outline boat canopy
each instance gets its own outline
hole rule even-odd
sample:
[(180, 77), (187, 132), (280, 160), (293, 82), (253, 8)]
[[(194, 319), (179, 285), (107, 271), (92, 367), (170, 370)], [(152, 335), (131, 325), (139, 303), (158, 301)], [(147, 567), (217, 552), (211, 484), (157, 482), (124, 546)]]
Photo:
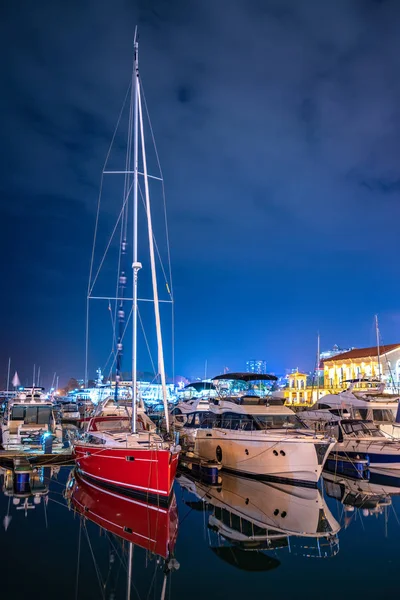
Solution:
[(193, 388), (197, 391), (201, 391), (206, 390), (215, 389), (215, 384), (211, 381), (196, 381), (190, 383), (183, 388), (183, 390), (190, 390), (188, 389)]
[(219, 375), (213, 378), (213, 380), (234, 380), (247, 382), (254, 381), (277, 381), (278, 377), (274, 375), (268, 374), (261, 374), (242, 372), (235, 373), (228, 373)]

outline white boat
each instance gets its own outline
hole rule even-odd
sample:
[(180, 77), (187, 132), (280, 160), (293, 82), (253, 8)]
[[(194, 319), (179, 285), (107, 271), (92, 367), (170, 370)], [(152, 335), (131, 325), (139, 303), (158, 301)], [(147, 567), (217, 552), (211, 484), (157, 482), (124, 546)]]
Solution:
[(60, 415), (62, 420), (73, 421), (80, 420), (81, 416), (78, 405), (75, 403), (66, 403), (60, 406)]
[(1, 444), (5, 450), (25, 452), (33, 451), (37, 453), (44, 452), (59, 452), (63, 450), (62, 433), (62, 426), (56, 422), (53, 405), (44, 392), (44, 388), (33, 387), (22, 390), (8, 403), (1, 427)]
[(378, 400), (376, 396), (365, 394), (366, 395), (355, 394), (352, 388), (349, 389), (338, 394), (329, 394), (321, 398), (310, 408), (298, 413), (301, 420), (310, 426), (319, 429), (329, 422), (339, 420), (343, 418), (353, 418), (372, 421), (387, 437), (400, 439), (400, 426), (395, 416), (399, 403), (395, 400)]
[(365, 421), (358, 419), (341, 419), (327, 426), (327, 431), (334, 436), (337, 440), (333, 450), (333, 456), (342, 457), (351, 460), (367, 459), (369, 465), (369, 469), (389, 475), (393, 473), (397, 475), (400, 471), (400, 441), (388, 439), (377, 427), (372, 421)]
[(198, 429), (203, 419), (209, 415), (209, 408), (210, 406), (208, 397), (194, 399), (182, 401), (170, 411), (170, 417), (171, 423), (184, 441), (186, 446), (191, 446), (194, 442)]
[[(209, 486), (185, 475), (180, 475), (177, 480), (182, 487), (199, 498), (204, 504), (204, 509), (210, 511), (208, 519), (208, 528), (218, 536), (216, 547), (222, 548), (222, 539), (232, 547), (248, 552), (248, 561), (255, 560), (255, 552), (285, 548), (296, 553), (307, 547), (306, 556), (331, 556), (337, 553), (339, 546), (337, 535), (341, 527), (332, 515), (319, 489), (280, 484), (272, 484), (228, 474), (222, 476), (222, 484), (217, 486)], [(313, 545), (309, 538), (313, 538), (315, 542), (315, 553), (310, 552)]]
[[(203, 460), (219, 460), (224, 470), (267, 480), (283, 481), (308, 485), (316, 485), (320, 477), (325, 461), (336, 440), (325, 434), (317, 434), (305, 427), (292, 410), (284, 406), (282, 400), (270, 397), (250, 396), (240, 396), (216, 398), (210, 404), (209, 416), (201, 422), (197, 431), (194, 446), (194, 454)], [(218, 376), (215, 380), (232, 378), (249, 382), (251, 375), (238, 373)], [(256, 375), (262, 379), (277, 380), (273, 375)]]

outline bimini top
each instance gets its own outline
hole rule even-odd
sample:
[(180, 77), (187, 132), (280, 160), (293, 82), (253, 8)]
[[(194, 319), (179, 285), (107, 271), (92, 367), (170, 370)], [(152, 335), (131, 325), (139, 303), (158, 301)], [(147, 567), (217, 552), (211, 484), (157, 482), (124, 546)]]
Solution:
[(277, 381), (278, 377), (274, 375), (268, 374), (261, 374), (242, 372), (244, 373), (238, 372), (240, 373), (228, 373), (216, 376), (212, 380), (236, 380), (248, 382), (253, 381)]
[(197, 381), (187, 384), (183, 389), (183, 390), (187, 390), (191, 388), (193, 388), (197, 391), (201, 391), (206, 390), (215, 389), (215, 384), (211, 381)]

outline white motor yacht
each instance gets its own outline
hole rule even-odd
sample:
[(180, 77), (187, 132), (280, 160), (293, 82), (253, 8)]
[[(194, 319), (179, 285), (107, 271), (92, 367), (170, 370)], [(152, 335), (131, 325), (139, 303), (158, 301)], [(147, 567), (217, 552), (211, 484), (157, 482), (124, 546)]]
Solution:
[[(201, 459), (220, 461), (224, 470), (267, 480), (283, 481), (315, 486), (319, 479), (326, 459), (336, 441), (325, 433), (318, 434), (307, 428), (292, 410), (284, 406), (282, 400), (268, 396), (264, 397), (243, 395), (239, 396), (216, 398), (211, 401), (209, 415), (199, 423), (195, 439), (194, 454)], [(214, 380), (229, 379), (249, 381), (248, 377), (276, 380), (276, 376), (243, 374), (218, 375)]]
[(339, 420), (343, 418), (353, 418), (373, 421), (378, 428), (389, 438), (400, 439), (400, 425), (395, 417), (394, 410), (398, 408), (398, 403), (394, 401), (382, 401), (371, 395), (355, 395), (351, 388), (338, 394), (329, 394), (321, 398), (310, 408), (298, 413), (302, 421), (311, 427), (319, 429), (323, 428), (326, 423)]
[(328, 425), (326, 430), (338, 440), (333, 449), (333, 455), (338, 457), (356, 461), (366, 459), (370, 469), (383, 474), (394, 475), (398, 476), (400, 469), (400, 441), (388, 439), (377, 427), (372, 421), (364, 421), (360, 419), (341, 419)]
[(1, 444), (5, 450), (28, 452), (31, 450), (37, 452), (45, 451), (58, 452), (63, 449), (61, 425), (56, 422), (53, 404), (44, 393), (44, 388), (32, 387), (34, 388), (25, 388), (9, 401), (1, 426)]

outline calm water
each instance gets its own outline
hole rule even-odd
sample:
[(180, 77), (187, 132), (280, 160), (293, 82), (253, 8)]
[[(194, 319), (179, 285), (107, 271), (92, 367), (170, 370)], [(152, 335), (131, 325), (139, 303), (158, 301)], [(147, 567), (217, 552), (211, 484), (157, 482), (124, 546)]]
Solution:
[[(36, 482), (36, 501), (27, 491), (26, 498), (14, 496), (12, 474), (3, 470), (0, 504), (3, 525), (1, 532), (2, 597), (16, 599), (126, 599), (127, 571), (130, 547), (132, 554), (132, 598), (161, 598), (165, 583), (165, 598), (216, 598), (270, 597), (275, 594), (281, 598), (351, 598), (359, 595), (366, 598), (388, 598), (397, 592), (400, 551), (400, 480), (367, 483), (331, 477), (321, 485), (322, 491), (261, 483), (225, 475), (221, 486), (211, 488), (181, 476), (175, 487), (175, 499), (169, 510), (146, 506), (111, 494), (74, 478), (69, 467), (46, 472)], [(141, 548), (139, 544), (156, 551), (159, 556)], [(169, 548), (173, 555), (165, 560)], [(135, 540), (135, 546), (125, 540)]]

